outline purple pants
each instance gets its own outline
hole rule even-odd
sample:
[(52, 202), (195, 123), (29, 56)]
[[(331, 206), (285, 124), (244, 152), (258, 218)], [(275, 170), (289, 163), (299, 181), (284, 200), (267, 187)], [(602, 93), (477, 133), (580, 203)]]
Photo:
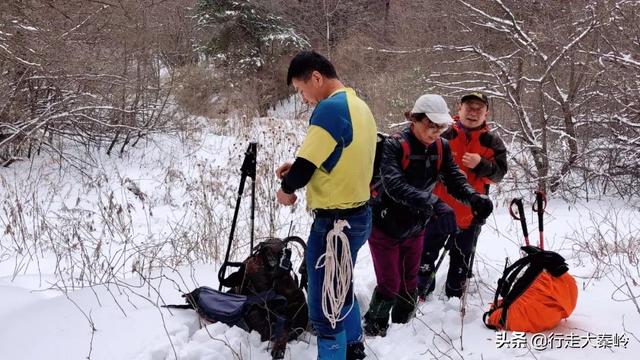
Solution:
[(369, 240), (369, 246), (372, 256), (377, 282), (377, 289), (383, 296), (390, 299), (395, 297), (402, 290), (406, 292), (411, 292), (417, 290), (417, 278), (423, 246), (424, 231), (414, 237), (403, 239), (399, 239), (388, 236), (374, 225)]

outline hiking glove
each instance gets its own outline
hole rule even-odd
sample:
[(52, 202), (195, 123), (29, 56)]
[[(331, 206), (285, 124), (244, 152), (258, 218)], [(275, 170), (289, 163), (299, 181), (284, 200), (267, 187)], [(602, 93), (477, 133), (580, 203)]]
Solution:
[(475, 194), (471, 197), (469, 202), (474, 216), (478, 221), (484, 221), (492, 213), (493, 209), (493, 205), (491, 201), (487, 195), (479, 194)]
[(453, 209), (443, 201), (438, 201), (434, 206), (433, 210), (438, 229), (441, 234), (455, 234), (458, 230), (456, 222), (455, 214)]

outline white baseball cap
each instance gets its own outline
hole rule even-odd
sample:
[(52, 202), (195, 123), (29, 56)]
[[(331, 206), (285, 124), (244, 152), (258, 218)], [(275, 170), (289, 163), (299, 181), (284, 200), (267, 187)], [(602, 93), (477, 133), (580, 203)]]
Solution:
[(442, 96), (433, 94), (426, 94), (421, 96), (417, 99), (411, 112), (411, 114), (423, 113), (426, 114), (430, 121), (437, 124), (445, 125), (449, 125), (453, 123), (453, 120), (449, 112), (448, 106)]

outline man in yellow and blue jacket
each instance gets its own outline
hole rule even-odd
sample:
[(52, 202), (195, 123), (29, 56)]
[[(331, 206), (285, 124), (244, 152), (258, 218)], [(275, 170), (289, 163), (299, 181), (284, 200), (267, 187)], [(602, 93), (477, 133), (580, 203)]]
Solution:
[(308, 278), (308, 301), (311, 322), (318, 336), (318, 359), (361, 359), (365, 358), (359, 307), (353, 293), (353, 283), (349, 288), (342, 310), (343, 319), (333, 326), (323, 313), (322, 304), (322, 289), (325, 273), (325, 268), (315, 266), (326, 251), (328, 233), (333, 229), (335, 220), (346, 220), (350, 226), (343, 230), (348, 239), (352, 263), (355, 264), (358, 251), (368, 238), (371, 231), (371, 211), (367, 203), (370, 196), (369, 184), (372, 177), (376, 143), (376, 124), (369, 107), (350, 88), (346, 88), (338, 78), (334, 67), (325, 57), (313, 51), (303, 51), (293, 58), (288, 69), (287, 82), (294, 87), (306, 103), (315, 107), (310, 119), (306, 136), (294, 162), (281, 165), (275, 172), (282, 181), (276, 196), (279, 203), (285, 205), (293, 205), (297, 199), (294, 191), (306, 186), (307, 205), (314, 212), (314, 219), (308, 240), (306, 258)]

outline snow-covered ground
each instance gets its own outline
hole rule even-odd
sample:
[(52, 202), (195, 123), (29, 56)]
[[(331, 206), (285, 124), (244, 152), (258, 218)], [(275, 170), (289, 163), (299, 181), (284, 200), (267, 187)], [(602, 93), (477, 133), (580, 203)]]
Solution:
[[(266, 343), (260, 342), (259, 335), (221, 324), (202, 324), (193, 311), (163, 309), (157, 305), (181, 302), (180, 293), (204, 285), (217, 287), (218, 260), (223, 258), (239, 182), (239, 167), (248, 141), (259, 140), (256, 229), (257, 237), (295, 235), (305, 238), (311, 220), (302, 203), (292, 210), (277, 207), (273, 199), (277, 185), (272, 171), (283, 161), (292, 159), (304, 123), (292, 125), (270, 117), (251, 122), (251, 135), (233, 132), (221, 137), (208, 132), (189, 139), (165, 136), (152, 139), (122, 158), (110, 158), (97, 151), (91, 153), (92, 163), (81, 169), (72, 169), (39, 159), (0, 170), (0, 355), (0, 359), (66, 360), (85, 359), (132, 359), (149, 360), (172, 359), (270, 359)], [(498, 344), (499, 334), (483, 326), (482, 317), (493, 297), (493, 289), (508, 255), (513, 260), (519, 258), (520, 228), (508, 215), (507, 200), (502, 198), (480, 237), (476, 266), (462, 322), (459, 301), (444, 299), (442, 286), (447, 260), (438, 275), (436, 292), (420, 306), (416, 318), (406, 325), (391, 325), (387, 337), (366, 338), (367, 359), (585, 359), (633, 359), (639, 348), (640, 316), (629, 292), (638, 293), (637, 249), (639, 225), (637, 208), (618, 200), (603, 200), (571, 204), (550, 198), (545, 223), (545, 246), (566, 257), (579, 286), (578, 306), (572, 315), (552, 332), (545, 333), (546, 339), (556, 338), (554, 345), (540, 351), (532, 347), (514, 348), (518, 341)], [(362, 247), (355, 270), (355, 289), (362, 311), (366, 311), (376, 281), (368, 246)], [(250, 186), (245, 188), (233, 257), (241, 259), (248, 249), (248, 209)], [(287, 347), (286, 359), (316, 359), (316, 339), (307, 333)], [(590, 242), (594, 253), (610, 250), (598, 263), (584, 251)], [(537, 241), (537, 224), (528, 211), (530, 237)], [(610, 247), (596, 241), (598, 230)], [(574, 337), (574, 345), (567, 349), (565, 340)], [(506, 333), (508, 340), (519, 335)]]

